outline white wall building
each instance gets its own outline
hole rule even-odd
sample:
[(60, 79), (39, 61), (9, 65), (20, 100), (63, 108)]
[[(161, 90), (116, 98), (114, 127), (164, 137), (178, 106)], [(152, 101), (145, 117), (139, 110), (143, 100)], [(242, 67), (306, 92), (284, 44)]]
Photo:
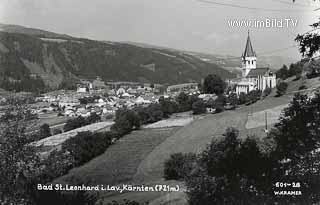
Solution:
[(258, 90), (263, 91), (268, 87), (273, 89), (276, 85), (276, 78), (275, 74), (272, 73), (269, 68), (265, 67), (266, 68), (258, 68), (256, 67), (257, 61), (256, 53), (254, 51), (251, 42), (249, 33), (248, 32), (248, 36), (245, 50), (242, 56), (242, 77), (240, 81), (236, 83), (236, 93), (239, 95), (241, 92), (248, 93), (253, 90)]

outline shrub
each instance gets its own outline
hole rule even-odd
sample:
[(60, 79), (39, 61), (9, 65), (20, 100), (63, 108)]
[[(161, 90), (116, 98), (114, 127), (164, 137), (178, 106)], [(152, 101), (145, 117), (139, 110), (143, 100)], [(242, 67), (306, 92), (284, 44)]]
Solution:
[(188, 153), (190, 154), (175, 153), (177, 154), (172, 154), (169, 160), (165, 161), (164, 168), (164, 176), (166, 180), (179, 180), (183, 179), (189, 175), (192, 170), (194, 166), (193, 165), (196, 159), (196, 155), (194, 154)]
[(78, 117), (74, 119), (69, 119), (64, 126), (63, 131), (64, 129), (64, 133), (65, 132), (81, 127), (87, 125), (87, 122), (85, 118), (81, 116)]
[(242, 92), (241, 92), (239, 96), (239, 103), (240, 105), (244, 104), (248, 102), (248, 98), (246, 94)]
[(300, 87), (299, 85), (299, 90), (303, 90), (308, 88), (307, 87), (306, 85), (301, 85)]
[(178, 104), (178, 107), (180, 112), (183, 112), (191, 110), (191, 105), (189, 103), (189, 97), (186, 93), (182, 92), (177, 96), (176, 102), (177, 100)]
[(225, 106), (227, 102), (227, 98), (223, 95), (219, 95), (215, 101), (214, 102), (214, 108), (216, 109), (216, 113), (220, 113), (220, 112), (224, 111), (224, 106)]
[(232, 106), (234, 107), (239, 104), (239, 100), (236, 93), (231, 93), (227, 98), (227, 103), (228, 103)]
[(192, 108), (193, 114), (197, 115), (198, 114), (202, 114), (206, 112), (206, 106), (203, 100), (201, 99), (198, 100), (192, 104)]
[(58, 151), (55, 150), (51, 152), (47, 158), (43, 160), (43, 168), (39, 177), (38, 178), (39, 182), (44, 183), (42, 182), (47, 182), (51, 181), (56, 178), (64, 175), (71, 169), (75, 166), (75, 160), (73, 156), (67, 151), (64, 150)]
[(57, 128), (55, 128), (54, 130), (53, 128), (52, 134), (55, 135), (63, 133), (62, 132), (62, 130)]
[(69, 119), (64, 126), (64, 128), (63, 128), (65, 132), (85, 126), (91, 124), (96, 123), (100, 121), (101, 121), (101, 116), (100, 116), (95, 113), (91, 113), (87, 118), (80, 116), (74, 119)]
[(251, 104), (257, 102), (259, 100), (260, 100), (261, 95), (261, 91), (259, 90), (253, 90), (249, 92), (247, 96), (248, 102)]
[(281, 82), (277, 85), (276, 89), (277, 87), (277, 95), (276, 96), (278, 97), (284, 95), (286, 92), (288, 85), (286, 82)]
[(164, 98), (162, 95), (159, 99), (159, 103), (161, 107), (162, 112), (163, 110), (164, 117), (167, 117), (172, 114), (176, 112), (178, 112), (178, 104), (176, 102), (169, 98)]
[(80, 132), (74, 137), (70, 138), (63, 143), (62, 145), (62, 149), (68, 151), (75, 160), (75, 165), (80, 165), (103, 153), (111, 143), (112, 137), (110, 133), (109, 132), (101, 133), (84, 132)]
[(47, 137), (51, 136), (51, 132), (50, 127), (46, 122), (44, 125), (43, 123), (40, 127), (39, 132), (39, 139), (47, 138)]
[(270, 95), (272, 91), (273, 90), (269, 87), (265, 87), (267, 88), (263, 91), (263, 96), (265, 97)]

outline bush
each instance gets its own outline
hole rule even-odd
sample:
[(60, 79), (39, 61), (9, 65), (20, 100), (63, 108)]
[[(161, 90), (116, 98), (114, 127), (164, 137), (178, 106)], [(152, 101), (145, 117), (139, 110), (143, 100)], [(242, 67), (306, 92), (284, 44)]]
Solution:
[(265, 97), (270, 95), (272, 91), (273, 90), (269, 87), (265, 87), (267, 88), (263, 91), (263, 96)]
[(216, 109), (216, 113), (220, 113), (220, 112), (224, 111), (224, 106), (225, 106), (227, 102), (227, 98), (223, 95), (219, 95), (215, 101), (214, 102), (214, 108)]
[(300, 87), (299, 85), (299, 90), (303, 90), (308, 88), (307, 87), (306, 85), (301, 85)]
[(163, 110), (164, 117), (167, 117), (172, 114), (178, 112), (178, 104), (176, 102), (169, 98), (164, 98), (162, 95), (159, 99), (159, 103), (161, 107), (162, 112)]
[(101, 116), (100, 116), (95, 113), (91, 113), (87, 118), (80, 116), (74, 119), (69, 119), (64, 126), (63, 130), (66, 132), (71, 130), (75, 129), (91, 124), (96, 123), (100, 121), (101, 121)]
[(77, 166), (82, 164), (101, 154), (107, 149), (110, 144), (111, 146), (111, 141), (113, 136), (111, 136), (110, 132), (100, 133), (84, 132), (80, 132), (74, 137), (70, 138), (63, 143), (62, 145), (62, 149), (68, 151), (75, 160), (75, 165)]
[(277, 87), (277, 95), (276, 96), (278, 97), (284, 95), (286, 92), (288, 85), (286, 82), (281, 82), (277, 85), (276, 89)]
[(115, 122), (110, 129), (120, 134), (121, 136), (129, 133), (134, 129), (139, 129), (140, 127), (141, 122), (139, 116), (136, 111), (132, 110), (129, 110), (125, 108), (123, 109), (119, 109), (116, 111)]
[(239, 104), (239, 100), (236, 93), (231, 93), (227, 98), (227, 104), (228, 102), (231, 106), (235, 107)]
[(39, 132), (39, 139), (47, 138), (47, 137), (51, 136), (51, 132), (50, 127), (46, 122), (44, 125), (43, 123), (40, 127)]
[(65, 150), (57, 151), (55, 150), (51, 152), (47, 158), (43, 160), (43, 167), (44, 167), (39, 177), (38, 178), (39, 182), (44, 183), (42, 182), (47, 182), (51, 181), (56, 178), (64, 175), (71, 169), (75, 166), (75, 161), (74, 157), (67, 151)]
[(260, 100), (261, 95), (261, 91), (259, 90), (253, 90), (249, 92), (247, 96), (248, 102), (251, 104), (257, 102), (259, 100)]
[(202, 99), (200, 99), (198, 100), (192, 104), (192, 110), (194, 115), (201, 114), (205, 113), (206, 111), (206, 105)]
[(194, 166), (193, 165), (196, 159), (196, 155), (194, 154), (188, 153), (190, 154), (175, 153), (177, 154), (172, 154), (169, 160), (165, 161), (164, 168), (164, 176), (166, 180), (179, 180), (183, 179), (189, 175), (192, 170)]
[(64, 133), (65, 132), (78, 128), (83, 126), (88, 125), (86, 119), (84, 117), (80, 116), (74, 119), (69, 119), (64, 126), (63, 131), (64, 129)]
[(248, 102), (248, 98), (246, 94), (242, 92), (241, 92), (239, 96), (239, 103), (240, 105), (244, 104)]
[(63, 133), (62, 132), (62, 130), (57, 128), (55, 128), (54, 130), (53, 128), (52, 134), (55, 135)]
[(178, 106), (179, 112), (183, 112), (191, 110), (191, 106), (189, 102), (189, 97), (186, 93), (182, 92), (177, 96), (176, 101), (178, 102)]

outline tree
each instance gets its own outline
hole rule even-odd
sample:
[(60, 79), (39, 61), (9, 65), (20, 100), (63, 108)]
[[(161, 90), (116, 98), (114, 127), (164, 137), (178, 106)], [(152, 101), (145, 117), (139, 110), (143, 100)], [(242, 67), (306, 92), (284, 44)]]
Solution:
[(26, 133), (26, 128), (32, 128), (32, 121), (35, 117), (30, 112), (30, 110), (27, 105), (27, 100), (14, 98), (12, 99), (8, 99), (10, 106), (5, 110), (4, 115), (1, 116), (0, 121), (1, 126), (0, 139), (0, 204), (30, 204), (31, 200), (28, 191), (31, 187), (27, 187), (29, 181), (36, 177), (40, 169), (40, 161), (38, 156), (34, 147), (26, 145), (31, 141), (29, 137)]
[(320, 164), (318, 163), (320, 158), (320, 152), (318, 151), (320, 147), (320, 93), (316, 93), (314, 97), (309, 99), (307, 95), (296, 94), (293, 99), (285, 110), (280, 118), (278, 123), (275, 124), (275, 129), (271, 131), (269, 136), (276, 141), (276, 148), (272, 154), (274, 158), (281, 162), (277, 169), (286, 174), (279, 175), (277, 178), (282, 181), (295, 180), (301, 182), (301, 190), (304, 194), (300, 198), (287, 199), (286, 203), (317, 204), (320, 200)]
[(65, 132), (81, 127), (87, 125), (87, 122), (85, 118), (81, 116), (78, 117), (74, 119), (69, 119), (66, 123), (63, 128), (64, 132)]
[(197, 115), (198, 114), (202, 114), (206, 112), (206, 105), (202, 99), (198, 99), (197, 101), (192, 104), (192, 108), (193, 114)]
[(172, 114), (176, 112), (178, 112), (178, 104), (173, 100), (169, 98), (164, 98), (162, 95), (159, 99), (159, 103), (161, 107), (162, 112), (163, 110), (164, 117), (167, 117)]
[(62, 144), (62, 149), (68, 151), (75, 160), (75, 165), (77, 166), (82, 164), (103, 153), (111, 143), (111, 135), (107, 133), (101, 133), (83, 132), (79, 132), (76, 136), (68, 139)]
[(320, 26), (320, 20), (310, 25), (312, 29), (312, 30), (303, 34), (299, 34), (295, 39), (298, 43), (299, 41), (299, 50), (303, 57), (305, 56), (307, 57), (311, 57), (318, 51), (319, 51), (320, 42), (320, 38), (319, 34), (314, 32), (314, 31), (319, 30)]
[(189, 97), (186, 93), (182, 92), (177, 96), (177, 100), (176, 98), (179, 107), (179, 111), (181, 112), (185, 112), (186, 111), (191, 110), (191, 105), (189, 103)]
[(277, 92), (277, 96), (281, 96), (285, 94), (288, 86), (289, 85), (285, 82), (280, 82), (276, 87), (277, 89), (276, 94)]
[(169, 159), (165, 161), (164, 166), (164, 178), (167, 180), (180, 180), (185, 178), (189, 176), (190, 173), (193, 168), (193, 163), (194, 163), (196, 159), (196, 155), (189, 153), (190, 154), (176, 153), (171, 155)]
[(205, 77), (203, 85), (203, 89), (204, 93), (220, 95), (223, 94), (226, 87), (226, 83), (217, 75), (213, 75), (211, 74), (206, 77)]
[(273, 194), (271, 190), (272, 184), (269, 180), (272, 173), (272, 163), (264, 154), (260, 152), (257, 142), (255, 138), (248, 138), (243, 141), (239, 140), (239, 131), (233, 128), (228, 128), (223, 139), (217, 140), (213, 140), (206, 150), (201, 154), (195, 166), (195, 171), (186, 179), (189, 201), (189, 205), (204, 204), (202, 205), (219, 204), (268, 204), (269, 198)]
[(51, 136), (51, 131), (50, 126), (46, 123), (45, 123), (41, 125), (39, 131), (39, 139), (41, 139)]
[(139, 116), (135, 111), (126, 109), (127, 108), (122, 108), (124, 109), (119, 109), (116, 111), (115, 122), (110, 129), (117, 132), (121, 135), (124, 135), (129, 133), (134, 129), (139, 129), (141, 124)]
[(276, 73), (276, 77), (281, 79), (283, 80), (287, 79), (289, 74), (288, 74), (289, 72), (288, 67), (285, 65), (283, 65), (282, 68), (279, 69)]
[(284, 109), (284, 114), (280, 117), (279, 122), (275, 126), (278, 131), (274, 133), (277, 144), (277, 149), (279, 154), (287, 158), (296, 158), (307, 152), (314, 150), (319, 147), (320, 139), (320, 130), (318, 129), (320, 126), (320, 94), (316, 93), (315, 98), (309, 99), (307, 95), (296, 94), (293, 99), (290, 103), (288, 107)]

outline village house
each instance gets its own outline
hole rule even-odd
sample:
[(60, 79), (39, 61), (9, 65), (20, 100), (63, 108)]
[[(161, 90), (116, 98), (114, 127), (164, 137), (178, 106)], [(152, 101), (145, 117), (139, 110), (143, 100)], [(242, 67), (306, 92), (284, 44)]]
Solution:
[(197, 92), (199, 91), (198, 87), (198, 83), (183, 83), (185, 84), (180, 84), (168, 86), (167, 89), (167, 93), (173, 94), (176, 93), (185, 92), (190, 93)]

